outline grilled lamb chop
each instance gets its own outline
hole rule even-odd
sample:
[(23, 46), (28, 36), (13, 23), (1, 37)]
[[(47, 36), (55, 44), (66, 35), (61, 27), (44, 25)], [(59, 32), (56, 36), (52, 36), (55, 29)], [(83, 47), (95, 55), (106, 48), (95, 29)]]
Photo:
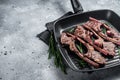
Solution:
[(69, 37), (66, 33), (62, 33), (61, 36), (61, 43), (64, 44), (69, 45), (70, 50), (74, 52), (82, 59), (88, 63), (96, 68), (100, 67), (99, 66), (99, 64), (93, 61), (86, 57), (81, 53), (79, 52), (75, 45), (75, 42), (73, 37)]
[[(84, 47), (85, 45), (88, 51), (87, 53), (84, 53), (85, 56), (91, 59), (100, 64), (105, 64), (105, 60), (104, 57), (101, 56), (100, 53), (94, 50), (93, 46), (89, 45), (89, 43), (87, 43), (80, 38), (78, 37), (76, 37), (78, 41), (84, 45)], [(67, 33), (68, 35), (75, 38), (75, 36), (69, 33)]]
[(105, 58), (100, 55), (100, 53), (94, 50), (93, 46), (90, 45), (81, 39), (77, 37), (77, 38), (83, 45), (87, 47), (88, 51), (89, 52), (85, 53), (85, 56), (91, 59), (100, 64), (105, 64)]
[[(94, 18), (90, 17), (89, 19), (91, 19), (86, 23), (88, 23), (92, 26), (90, 26), (97, 34), (98, 32), (98, 35), (105, 39), (106, 40), (107, 40), (114, 43), (114, 44), (119, 45), (120, 45), (120, 33), (117, 33), (119, 32), (114, 29), (99, 21)], [(107, 29), (107, 30), (106, 34), (102, 33), (101, 27), (103, 27)]]
[[(78, 41), (82, 43), (83, 45), (87, 47), (88, 51), (88, 52), (83, 54), (83, 56), (88, 58), (100, 64), (104, 65), (105, 64), (105, 60), (104, 57), (101, 56), (99, 52), (95, 51), (93, 47), (87, 43), (85, 42), (81, 39), (77, 37)], [(69, 33), (67, 33), (67, 35), (73, 37), (75, 40), (75, 36)], [(79, 51), (74, 48), (75, 51), (73, 52), (78, 52), (81, 53)], [(73, 47), (70, 47), (70, 50), (73, 50)], [(73, 43), (72, 42), (72, 44), (73, 44)], [(75, 46), (75, 43), (74, 44)]]
[[(93, 33), (97, 38), (98, 39), (94, 40), (94, 43), (92, 43), (102, 48), (108, 52), (109, 52), (108, 55), (114, 56), (115, 54), (115, 45), (111, 42), (106, 42), (95, 32), (90, 28), (92, 27), (88, 27), (92, 25), (90, 23), (86, 23), (82, 26), (84, 27), (91, 31), (92, 33), (93, 31)], [(93, 36), (92, 34), (91, 36)], [(111, 46), (111, 47), (110, 48), (110, 46)]]
[(103, 45), (104, 49), (108, 50), (110, 52), (108, 53), (114, 56), (115, 54), (115, 44), (114, 44), (111, 42), (104, 42)]
[[(114, 56), (115, 54), (115, 52), (114, 51), (110, 52), (109, 51), (109, 50), (103, 47), (104, 43), (105, 43), (107, 42), (103, 42), (105, 41), (93, 31), (89, 32), (91, 31), (87, 31), (90, 29), (87, 30), (82, 27), (84, 26), (77, 26), (77, 28), (75, 30), (74, 35), (79, 37), (83, 39), (89, 43), (91, 45), (97, 50), (105, 55), (107, 55)], [(93, 41), (92, 40), (91, 38), (93, 35), (97, 37), (97, 39)], [(83, 25), (87, 27), (89, 26)], [(108, 44), (108, 46), (109, 46), (109, 45)], [(112, 48), (112, 50), (113, 50), (113, 49)]]
[(97, 39), (94, 40), (93, 44), (97, 45), (97, 46), (102, 48), (104, 40), (95, 32), (89, 27), (90, 24), (89, 23), (85, 23), (84, 25), (83, 23), (83, 27), (87, 29), (92, 32), (92, 35), (89, 36), (91, 37), (95, 36)]

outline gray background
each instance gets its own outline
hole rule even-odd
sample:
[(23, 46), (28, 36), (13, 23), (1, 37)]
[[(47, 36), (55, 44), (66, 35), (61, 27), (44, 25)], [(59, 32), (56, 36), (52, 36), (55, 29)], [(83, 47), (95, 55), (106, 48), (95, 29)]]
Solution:
[[(64, 14), (69, 11), (73, 11), (69, 0), (0, 0), (0, 80), (120, 80), (120, 71), (119, 67), (114, 68), (101, 71), (98, 71), (91, 74), (75, 72), (70, 69), (68, 69), (68, 75), (64, 75), (61, 71), (61, 70), (56, 68), (53, 63), (53, 59), (49, 60), (47, 59), (48, 55), (48, 46), (37, 38), (36, 35), (45, 30), (46, 28), (44, 27), (45, 23), (52, 21), (56, 19)], [(110, 9), (114, 11), (119, 15), (120, 15), (120, 7), (119, 9), (120, 1), (118, 0), (80, 0), (81, 3), (84, 9), (84, 11), (100, 9)]]

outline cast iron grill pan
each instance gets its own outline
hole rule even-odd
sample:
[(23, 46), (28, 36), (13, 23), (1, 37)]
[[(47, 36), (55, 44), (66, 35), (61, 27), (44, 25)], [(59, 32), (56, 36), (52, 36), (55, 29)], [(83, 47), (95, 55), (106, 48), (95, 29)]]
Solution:
[[(76, 12), (75, 14), (68, 16), (59, 20), (55, 22), (54, 27), (54, 33), (55, 39), (57, 46), (61, 53), (63, 57), (69, 66), (71, 68), (76, 71), (88, 72), (93, 71), (104, 69), (110, 68), (113, 67), (120, 65), (119, 55), (118, 52), (117, 48), (116, 50), (116, 56), (115, 54), (114, 58), (108, 59), (106, 59), (106, 63), (107, 62), (105, 66), (100, 68), (94, 68), (90, 66), (91, 67), (81, 69), (81, 68), (76, 61), (76, 58), (78, 58), (76, 54), (74, 53), (75, 54), (71, 53), (68, 53), (71, 51), (69, 51), (61, 45), (60, 38), (61, 33), (67, 29), (74, 27), (76, 26), (74, 25), (82, 24), (90, 19), (88, 18), (91, 17), (92, 17), (105, 22), (110, 23), (107, 25), (111, 26), (112, 25), (116, 30), (120, 31), (120, 26), (119, 28), (120, 24), (119, 25), (120, 21), (120, 17), (114, 12), (110, 10), (98, 10), (86, 12), (82, 12), (83, 8), (82, 10), (78, 10), (82, 8), (80, 5), (81, 4), (78, 4), (78, 0), (71, 0), (72, 3), (74, 11)], [(80, 6), (77, 6), (77, 7), (73, 5), (77, 5), (76, 4)], [(78, 9), (74, 9), (74, 8), (76, 8)]]

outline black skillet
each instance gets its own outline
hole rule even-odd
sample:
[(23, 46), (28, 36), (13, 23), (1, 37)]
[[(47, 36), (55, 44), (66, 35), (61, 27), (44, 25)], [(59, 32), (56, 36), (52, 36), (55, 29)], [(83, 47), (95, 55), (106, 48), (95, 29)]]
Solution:
[(112, 59), (110, 59), (106, 62), (108, 63), (103, 67), (101, 68), (97, 68), (97, 69), (92, 67), (88, 68), (81, 69), (79, 65), (78, 67), (78, 65), (74, 59), (76, 58), (75, 56), (77, 55), (70, 54), (68, 50), (61, 45), (60, 40), (60, 36), (61, 32), (69, 28), (74, 27), (74, 25), (79, 24), (86, 22), (89, 18), (90, 17), (97, 18), (95, 19), (101, 20), (108, 23), (113, 26), (119, 31), (120, 29), (120, 17), (114, 12), (110, 10), (98, 10), (86, 12), (83, 12), (83, 9), (81, 5), (78, 0), (71, 0), (72, 5), (74, 12), (75, 13), (71, 15), (63, 18), (59, 20), (56, 21), (54, 25), (54, 35), (57, 45), (57, 46), (59, 49), (63, 57), (69, 66), (71, 68), (76, 71), (87, 72), (95, 71), (98, 70), (105, 69), (113, 67), (120, 65), (119, 58), (118, 54), (116, 52), (116, 56)]

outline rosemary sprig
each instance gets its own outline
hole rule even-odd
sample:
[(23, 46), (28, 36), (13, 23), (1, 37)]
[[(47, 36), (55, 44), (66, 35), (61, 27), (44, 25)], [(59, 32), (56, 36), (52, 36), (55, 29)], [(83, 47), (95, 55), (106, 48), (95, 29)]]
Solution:
[(118, 53), (120, 57), (120, 46), (118, 46)]
[(64, 64), (62, 56), (55, 44), (55, 42), (52, 32), (49, 40), (49, 51), (48, 49), (49, 54), (48, 59), (52, 59), (50, 58), (54, 57), (54, 63), (56, 67), (61, 68), (62, 71), (66, 74), (67, 74), (66, 69), (66, 65)]
[(55, 48), (54, 44), (55, 45), (54, 41), (55, 42), (53, 37), (51, 33), (51, 35), (49, 41), (49, 51), (48, 49), (49, 54), (48, 59), (51, 59), (52, 56), (54, 56)]
[(72, 33), (74, 32), (75, 28), (72, 28), (67, 31), (67, 32)]
[(91, 37), (93, 42), (94, 42), (95, 38), (93, 36)]
[[(84, 60), (80, 59), (77, 59), (77, 61), (82, 68), (86, 67), (87, 65), (87, 64)], [(80, 45), (76, 44), (76, 45), (78, 49), (82, 54), (83, 52), (82, 43), (78, 44)]]
[(82, 44), (80, 42), (80, 45), (76, 44), (77, 47), (80, 52), (83, 53)]
[(85, 61), (81, 59), (77, 59), (78, 64), (82, 67), (80, 68), (84, 68), (89, 65), (85, 62)]
[(102, 31), (105, 35), (107, 30), (106, 29), (106, 28), (105, 29), (103, 26)]
[(120, 54), (120, 47), (118, 50), (119, 56)]

